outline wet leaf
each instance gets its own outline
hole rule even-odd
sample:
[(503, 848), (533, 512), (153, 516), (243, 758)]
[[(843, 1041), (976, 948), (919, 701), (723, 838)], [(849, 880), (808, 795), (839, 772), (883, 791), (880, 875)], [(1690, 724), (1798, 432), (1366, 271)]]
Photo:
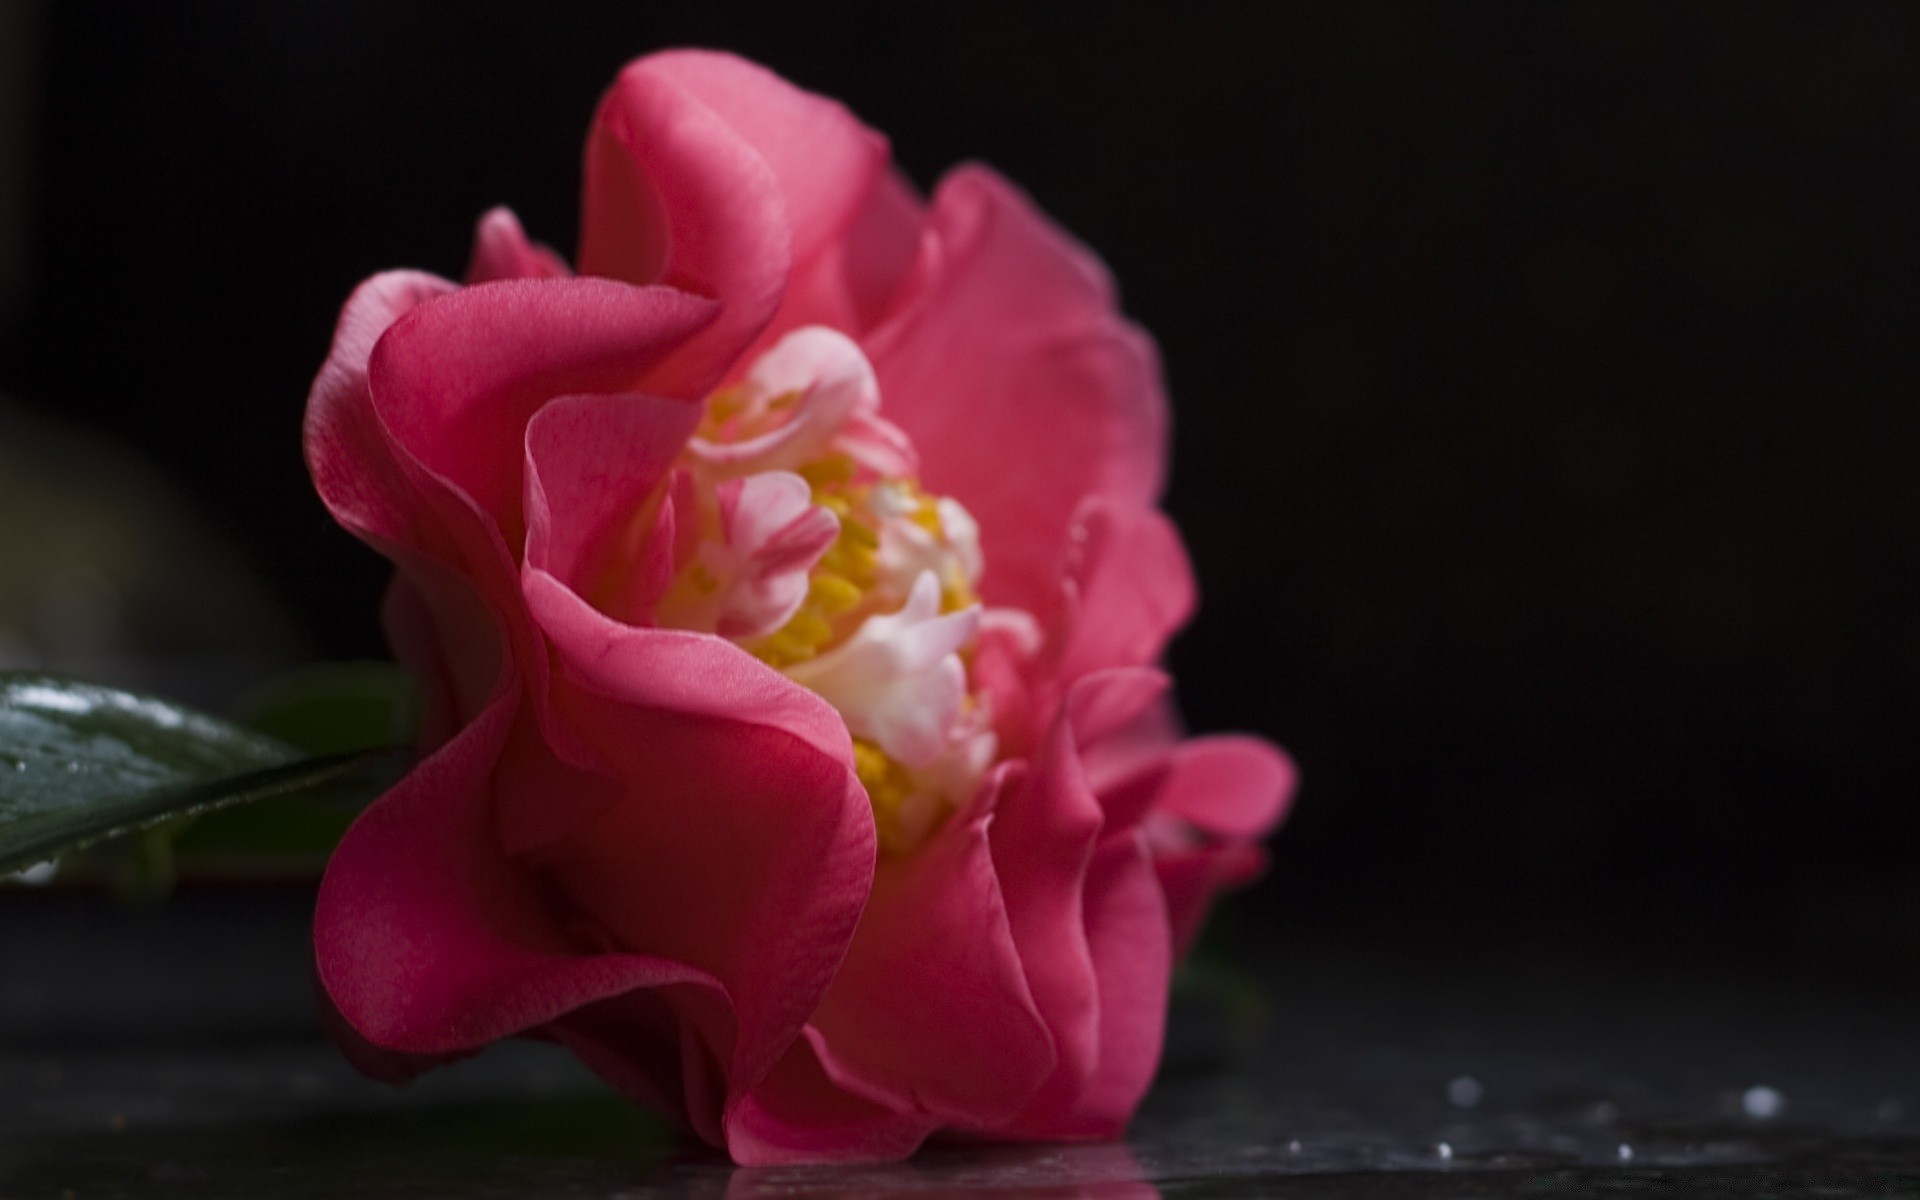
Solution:
[(300, 792), (331, 782), (393, 752), (385, 748), (308, 759), (288, 744), (167, 701), (92, 684), (34, 674), (0, 673), (0, 871), (14, 871), (77, 849), (101, 839), (244, 802)]

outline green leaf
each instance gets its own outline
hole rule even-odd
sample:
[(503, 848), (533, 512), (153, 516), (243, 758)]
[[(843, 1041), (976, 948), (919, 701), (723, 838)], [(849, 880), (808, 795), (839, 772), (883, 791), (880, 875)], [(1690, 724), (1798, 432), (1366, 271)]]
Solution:
[(0, 672), (0, 872), (16, 870), (83, 847), (101, 839), (244, 802), (301, 791), (332, 781), (392, 752), (389, 748), (308, 759), (286, 743), (160, 699), (85, 683), (32, 674)]
[(414, 742), (422, 706), (416, 684), (396, 663), (381, 661), (350, 661), (313, 664), (276, 678), (246, 694), (234, 707), (233, 716), (239, 723), (289, 743), (311, 754), (335, 754)]

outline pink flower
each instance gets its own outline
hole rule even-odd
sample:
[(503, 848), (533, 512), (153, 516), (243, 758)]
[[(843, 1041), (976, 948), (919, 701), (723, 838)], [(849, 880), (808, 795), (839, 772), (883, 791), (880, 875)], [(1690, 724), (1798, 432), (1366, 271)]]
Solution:
[(989, 170), (960, 167), (924, 203), (890, 166), (886, 142), (839, 107), (732, 56), (674, 51), (631, 63), (602, 102), (589, 143), (579, 276), (499, 209), (482, 219), (466, 286), (411, 271), (374, 276), (349, 299), (308, 405), (305, 448), (317, 488), (335, 517), (398, 566), (384, 615), (392, 643), (430, 695), (423, 761), (354, 825), (328, 867), (315, 920), (318, 968), (344, 1048), (367, 1071), (396, 1079), (516, 1034), (560, 1042), (616, 1087), (747, 1163), (906, 1156), (936, 1131), (1000, 1139), (1107, 1138), (1119, 1133), (1149, 1084), (1160, 1050), (1170, 965), (1218, 888), (1250, 878), (1294, 783), (1282, 753), (1250, 736), (1180, 738), (1157, 660), (1195, 601), (1180, 538), (1158, 510), (1167, 420), (1152, 344), (1120, 315), (1102, 266)]

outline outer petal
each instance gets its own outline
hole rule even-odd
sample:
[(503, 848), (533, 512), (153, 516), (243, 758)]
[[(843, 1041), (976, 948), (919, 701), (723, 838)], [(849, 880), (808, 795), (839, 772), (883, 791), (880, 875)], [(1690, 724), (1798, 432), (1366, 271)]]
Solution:
[(842, 237), (887, 169), (889, 154), (886, 138), (862, 124), (839, 102), (800, 89), (763, 67), (731, 54), (700, 50), (675, 50), (647, 56), (628, 67), (621, 79), (644, 77), (664, 81), (714, 113), (769, 166), (784, 199), (794, 261), (806, 262)]
[(700, 298), (659, 288), (637, 288), (604, 280), (508, 280), (462, 290), (414, 309), (391, 327), (375, 348), (367, 370), (374, 408), (393, 441), (426, 470), (495, 519), (510, 546), (519, 544), (525, 429), (534, 411), (559, 394), (635, 391), (635, 381), (713, 317), (714, 305)]
[(585, 395), (556, 398), (533, 416), (525, 432), (527, 541), (524, 562), (555, 576), (583, 596), (597, 600), (596, 587), (609, 565), (634, 562), (640, 546), (622, 544), (701, 418), (699, 404), (639, 395)]
[(1173, 751), (1167, 777), (1160, 791), (1155, 810), (1184, 820), (1213, 836), (1227, 838), (1259, 838), (1271, 831), (1284, 815), (1297, 784), (1298, 770), (1284, 751), (1266, 740), (1246, 735), (1214, 735), (1184, 741)]
[(475, 243), (465, 280), (468, 286), (500, 279), (523, 278), (563, 278), (571, 276), (572, 272), (564, 260), (549, 247), (529, 240), (516, 216), (507, 207), (495, 207), (482, 216), (476, 227)]
[(795, 266), (819, 258), (862, 211), (887, 162), (886, 143), (833, 102), (801, 91), (762, 68), (729, 55), (695, 50), (652, 55), (627, 66), (603, 101), (589, 139), (581, 252), (582, 271), (643, 283), (661, 282), (722, 301), (721, 317), (648, 383), (651, 390), (673, 393), (704, 391), (720, 378), (776, 316)]
[(316, 959), (321, 981), (341, 1016), (370, 1044), (407, 1055), (439, 1056), (463, 1052), (539, 1026), (579, 1007), (636, 988), (682, 985), (712, 993), (717, 987), (709, 976), (682, 963), (644, 955), (586, 953), (554, 920), (536, 880), (505, 857), (493, 840), (488, 801), (493, 767), (517, 707), (509, 686), (477, 721), (418, 767), (356, 821), (330, 861), (318, 901), (315, 926)]
[(1118, 1137), (1149, 1087), (1162, 1051), (1173, 952), (1167, 909), (1149, 857), (1139, 834), (1126, 834), (1104, 841), (1088, 871), (1085, 899), (1087, 938), (1095, 967), (1099, 1004), (1098, 1056), (1096, 1068), (1068, 1109), (1052, 1116), (1034, 1112), (1031, 1131), (1038, 1136)]
[[(653, 651), (662, 639), (686, 648), (669, 633), (618, 626), (539, 572), (528, 572), (528, 601), (558, 656), (552, 699), (553, 717), (601, 757), (626, 794), (565, 844), (543, 851), (540, 857), (573, 905), (606, 929), (615, 945), (694, 964), (722, 981), (738, 1015), (737, 1039), (708, 1046), (725, 1068), (732, 1103), (763, 1078), (798, 1033), (846, 952), (873, 877), (874, 833), (869, 805), (851, 770), (851, 751), (843, 725), (829, 746), (832, 710), (762, 666), (789, 694), (770, 704), (755, 703), (773, 689), (746, 672), (698, 670), (690, 677), (705, 711), (674, 710), (657, 702), (674, 693), (652, 686)], [(709, 636), (709, 667), (750, 656)]]
[(435, 746), (481, 710), (500, 672), (502, 636), (524, 648), (528, 635), (514, 590), (514, 564), (494, 522), (399, 446), (375, 406), (370, 372), (389, 331), (452, 294), (455, 285), (414, 272), (376, 276), (358, 289), (343, 311), (332, 352), (315, 381), (305, 419), (305, 452), (318, 491), (337, 521), (400, 564), (405, 581), (397, 583), (389, 624), (402, 638), (395, 643), (409, 664), (434, 683), (428, 697), (440, 704), (422, 744)]
[(994, 862), (1006, 896), (1010, 923), (1027, 979), (1054, 1040), (1059, 1062), (1051, 1078), (1006, 1131), (1018, 1135), (1043, 1127), (1071, 1105), (1097, 1071), (1103, 1051), (1100, 1040), (1102, 983), (1090, 935), (1095, 929), (1094, 915), (1086, 907), (1090, 886), (1087, 873), (1106, 822), (1101, 804), (1089, 787), (1082, 766), (1082, 751), (1125, 725), (1141, 709), (1154, 703), (1165, 688), (1165, 678), (1153, 671), (1111, 671), (1085, 679), (1071, 689), (1027, 780), (1000, 805), (992, 830)]
[(782, 308), (772, 327), (776, 332), (819, 323), (861, 336), (876, 326), (893, 308), (902, 284), (916, 260), (926, 205), (910, 183), (896, 171), (886, 171), (875, 182), (860, 211), (841, 237), (831, 240), (807, 262), (797, 264)]
[(1197, 938), (1212, 900), (1222, 891), (1246, 885), (1260, 875), (1267, 861), (1264, 852), (1257, 846), (1241, 842), (1229, 842), (1214, 846), (1193, 846), (1156, 852), (1154, 864), (1174, 934), (1176, 952), (1183, 955)]
[(908, 1158), (939, 1125), (938, 1119), (921, 1112), (903, 1111), (851, 1091), (832, 1078), (823, 1064), (823, 1038), (810, 1027), (785, 1055), (778, 1066), (731, 1115), (724, 1142), (735, 1162), (743, 1166), (790, 1164), (796, 1162), (887, 1161)]
[(972, 166), (951, 173), (936, 193), (917, 265), (895, 313), (866, 339), (890, 419), (906, 430), (922, 453), (925, 481), (932, 491), (960, 497), (982, 526), (982, 543), (992, 548), (981, 593), (989, 603), (1024, 608), (1045, 620), (1056, 604), (1055, 579), (1075, 509), (1089, 493), (1144, 506), (1158, 494), (1164, 469), (1166, 416), (1156, 357), (1147, 337), (1116, 314), (1111, 284), (1095, 259), (1037, 212), (1025, 197), (987, 169)]
[(453, 283), (424, 273), (403, 271), (379, 274), (360, 284), (342, 309), (330, 351), (312, 387), (304, 421), (304, 449), (318, 494), (338, 521), (354, 532), (412, 544), (416, 505), (409, 481), (395, 461), (395, 452), (372, 409), (367, 380), (368, 363), (376, 343), (395, 322), (419, 306), (458, 289)]
[(1172, 635), (1188, 620), (1196, 604), (1196, 593), (1188, 560), (1176, 529), (1166, 517), (1155, 510), (1117, 504), (1104, 498), (1092, 498), (1080, 507), (1073, 522), (1066, 572), (1067, 601), (1060, 622), (1065, 634), (1055, 669), (1059, 679), (1067, 682), (1102, 668), (1144, 666), (1158, 661)]
[(1052, 1072), (1053, 1042), (1029, 991), (1002, 898), (987, 831), (1000, 781), (983, 786), (972, 809), (955, 815), (935, 838), (911, 855), (883, 859), (875, 872), (872, 896), (845, 962), (812, 1020), (823, 1037), (828, 1070), (869, 1092), (961, 1128), (985, 1128), (1013, 1114)]

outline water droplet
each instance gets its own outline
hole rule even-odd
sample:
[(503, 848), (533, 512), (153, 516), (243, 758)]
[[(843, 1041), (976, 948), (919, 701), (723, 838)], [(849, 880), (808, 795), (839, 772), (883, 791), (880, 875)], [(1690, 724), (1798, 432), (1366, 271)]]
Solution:
[(1452, 1162), (1454, 1155), (1453, 1149), (1449, 1143), (1444, 1141), (1438, 1143), (1436, 1147), (1436, 1153), (1438, 1158), (1443, 1162)]
[(1301, 1153), (1303, 1148), (1301, 1141), (1297, 1139), (1289, 1140), (1287, 1147), (1288, 1154), (1297, 1155)]
[(1481, 1084), (1471, 1076), (1460, 1076), (1447, 1083), (1446, 1092), (1449, 1102), (1459, 1108), (1474, 1108), (1480, 1103), (1484, 1095), (1484, 1090)]
[(1618, 1106), (1612, 1102), (1603, 1100), (1595, 1104), (1592, 1110), (1592, 1117), (1595, 1123), (1604, 1126), (1610, 1126), (1618, 1120), (1619, 1116)]
[(1628, 1144), (1622, 1143), (1617, 1146), (1617, 1158), (1622, 1162), (1629, 1162), (1633, 1160), (1634, 1156), (1634, 1149)]
[(1746, 1116), (1759, 1120), (1767, 1120), (1779, 1116), (1785, 1107), (1785, 1098), (1778, 1090), (1765, 1085), (1755, 1085), (1746, 1089), (1741, 1098), (1741, 1106)]

